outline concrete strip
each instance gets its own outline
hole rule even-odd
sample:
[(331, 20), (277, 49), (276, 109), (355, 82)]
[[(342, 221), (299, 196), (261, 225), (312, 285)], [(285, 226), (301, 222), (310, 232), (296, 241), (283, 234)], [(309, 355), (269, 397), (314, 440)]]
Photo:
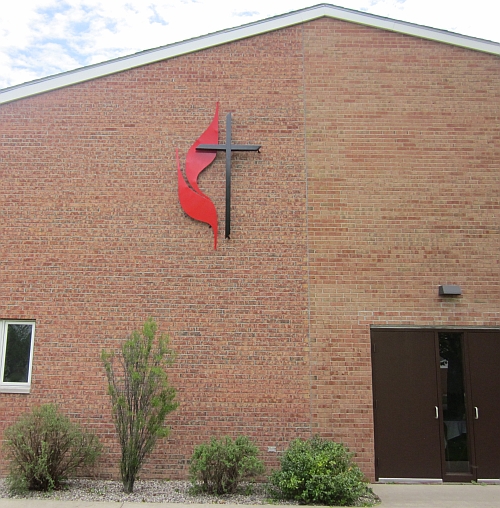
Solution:
[[(153, 503), (131, 502), (124, 502), (122, 508), (209, 508), (220, 505), (212, 504), (199, 504), (165, 503)], [(249, 505), (225, 503), (220, 503), (225, 508), (257, 508), (260, 506), (266, 506), (274, 508), (297, 508), (296, 506), (286, 505)], [(328, 507), (322, 507), (316, 504), (313, 508), (330, 508)], [(0, 503), (0, 508), (4, 508), (1, 505)]]
[[(48, 500), (30, 499), (20, 499), (0, 498), (0, 508), (208, 508), (214, 505), (208, 504), (158, 503), (129, 502), (81, 501), (67, 501), (47, 499)], [(257, 505), (248, 505), (224, 503), (224, 508), (257, 508)], [(266, 505), (274, 508), (293, 508), (289, 505)], [(323, 508), (318, 505), (313, 508)]]
[[(110, 502), (88, 501), (76, 501), (56, 500), (48, 499), (44, 500), (36, 499), (20, 499), (0, 498), (0, 508), (121, 508), (124, 503), (122, 502)], [(141, 503), (142, 507), (146, 505)], [(159, 503), (156, 508), (160, 507)]]
[(462, 484), (452, 484), (448, 483), (439, 485), (418, 484), (412, 485), (388, 484), (375, 484), (371, 486), (373, 490), (382, 500), (380, 508), (403, 508), (407, 507), (416, 508), (500, 508), (500, 485)]

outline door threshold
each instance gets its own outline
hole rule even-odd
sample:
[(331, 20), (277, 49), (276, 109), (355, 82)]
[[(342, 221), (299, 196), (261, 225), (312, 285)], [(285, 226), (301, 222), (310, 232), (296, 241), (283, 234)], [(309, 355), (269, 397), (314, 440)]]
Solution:
[(451, 483), (471, 483), (475, 481), (475, 477), (471, 474), (457, 473), (446, 473), (444, 476), (444, 483), (450, 484)]
[(426, 478), (379, 478), (378, 483), (386, 483), (409, 484), (443, 484), (443, 479)]

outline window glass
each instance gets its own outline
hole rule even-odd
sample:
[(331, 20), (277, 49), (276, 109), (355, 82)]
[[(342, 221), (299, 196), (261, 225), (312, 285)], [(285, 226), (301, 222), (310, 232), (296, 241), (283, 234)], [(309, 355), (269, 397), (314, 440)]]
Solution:
[(32, 325), (20, 323), (8, 323), (7, 328), (5, 351), (4, 369), (3, 376), (3, 382), (20, 383), (27, 383), (29, 380), (30, 361), (32, 342)]

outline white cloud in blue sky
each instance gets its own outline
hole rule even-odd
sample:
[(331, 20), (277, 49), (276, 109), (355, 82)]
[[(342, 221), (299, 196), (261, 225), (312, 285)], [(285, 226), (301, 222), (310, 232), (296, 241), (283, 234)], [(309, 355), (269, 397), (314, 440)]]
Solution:
[[(0, 89), (43, 77), (213, 32), (318, 4), (320, 0), (128, 0), (11, 0), (0, 9)], [(338, 0), (331, 2), (339, 6), (494, 41), (500, 42), (500, 29), (498, 25), (500, 0)]]

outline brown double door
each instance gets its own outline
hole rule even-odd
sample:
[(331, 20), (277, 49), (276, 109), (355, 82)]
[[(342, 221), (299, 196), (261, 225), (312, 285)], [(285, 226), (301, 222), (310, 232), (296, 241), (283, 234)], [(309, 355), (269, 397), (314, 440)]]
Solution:
[(499, 480), (500, 473), (500, 330), (371, 329), (374, 408), (376, 472), (377, 480), (400, 480), (408, 479), (455, 481)]

